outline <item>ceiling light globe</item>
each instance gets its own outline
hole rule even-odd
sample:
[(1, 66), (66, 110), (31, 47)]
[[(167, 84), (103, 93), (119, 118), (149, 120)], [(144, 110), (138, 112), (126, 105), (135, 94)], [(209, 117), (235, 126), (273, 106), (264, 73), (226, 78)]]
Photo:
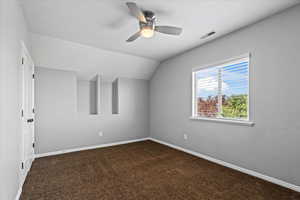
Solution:
[(141, 31), (141, 35), (146, 38), (150, 38), (154, 36), (154, 30), (150, 27), (144, 27)]

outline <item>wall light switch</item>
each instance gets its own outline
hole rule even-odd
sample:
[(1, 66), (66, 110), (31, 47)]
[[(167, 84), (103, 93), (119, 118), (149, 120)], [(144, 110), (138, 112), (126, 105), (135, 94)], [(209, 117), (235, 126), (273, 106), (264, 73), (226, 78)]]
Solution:
[(98, 134), (101, 138), (103, 136), (103, 132), (100, 131)]

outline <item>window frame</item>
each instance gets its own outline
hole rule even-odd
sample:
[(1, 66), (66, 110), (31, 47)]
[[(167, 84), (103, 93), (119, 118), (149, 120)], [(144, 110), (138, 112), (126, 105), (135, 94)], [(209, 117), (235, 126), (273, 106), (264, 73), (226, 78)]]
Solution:
[[(189, 118), (191, 119), (208, 121), (212, 121), (224, 123), (230, 123), (244, 125), (253, 126), (254, 124), (252, 116), (252, 105), (250, 101), (252, 96), (251, 91), (251, 61), (251, 55), (252, 54), (248, 53), (232, 58), (228, 59), (218, 62), (211, 64), (205, 65), (201, 67), (197, 67), (192, 69), (192, 116)], [(211, 117), (203, 117), (198, 115), (197, 112), (198, 105), (197, 104), (197, 97), (196, 74), (201, 70), (202, 70), (215, 67), (219, 68), (230, 65), (232, 61), (232, 64), (241, 59), (247, 59), (248, 63), (248, 85), (247, 114), (248, 114), (247, 119), (239, 119), (229, 118), (215, 117), (209, 118)]]

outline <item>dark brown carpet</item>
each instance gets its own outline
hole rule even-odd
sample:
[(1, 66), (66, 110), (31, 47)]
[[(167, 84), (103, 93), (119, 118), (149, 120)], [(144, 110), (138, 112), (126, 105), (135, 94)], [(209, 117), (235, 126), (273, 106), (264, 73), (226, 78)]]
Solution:
[(230, 169), (150, 141), (141, 142), (117, 146), (73, 153), (37, 159), (34, 163), (24, 186), (21, 199), (24, 200), (296, 200), (300, 200), (300, 194), (242, 173)]

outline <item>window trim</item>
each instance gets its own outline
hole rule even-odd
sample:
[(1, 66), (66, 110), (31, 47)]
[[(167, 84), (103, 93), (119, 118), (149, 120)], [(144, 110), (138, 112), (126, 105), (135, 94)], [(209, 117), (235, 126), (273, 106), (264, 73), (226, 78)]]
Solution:
[[(250, 61), (251, 55), (250, 53), (246, 53), (239, 56), (228, 59), (214, 63), (205, 65), (201, 67), (196, 67), (192, 69), (192, 115), (189, 119), (198, 120), (202, 120), (207, 121), (218, 122), (236, 124), (244, 125), (253, 126), (254, 124), (252, 116), (252, 105), (250, 101), (252, 95), (251, 92), (251, 70), (251, 66), (250, 68), (251, 63)], [(240, 59), (248, 59), (249, 64), (248, 67), (248, 103), (247, 108), (248, 118), (244, 120), (226, 118), (222, 118), (214, 117), (216, 118), (201, 117), (197, 115), (196, 116), (197, 105), (196, 100), (197, 102), (196, 95), (196, 80), (195, 76), (198, 71), (212, 67), (220, 67), (228, 65), (228, 64), (237, 60)]]
[(252, 121), (238, 120), (234, 120), (223, 118), (225, 119), (221, 118), (211, 118), (203, 117), (191, 116), (190, 119), (193, 120), (197, 120), (206, 121), (222, 123), (234, 124), (241, 125), (250, 126), (254, 126), (255, 123)]

